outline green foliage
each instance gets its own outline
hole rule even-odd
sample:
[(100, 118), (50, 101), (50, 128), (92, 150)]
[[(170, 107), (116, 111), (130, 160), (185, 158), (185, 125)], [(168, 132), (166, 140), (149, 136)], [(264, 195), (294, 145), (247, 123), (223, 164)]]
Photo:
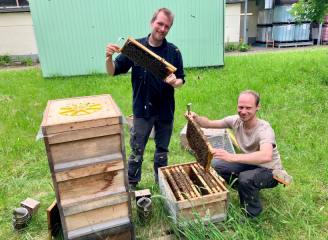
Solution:
[(291, 12), (295, 17), (295, 20), (299, 22), (303, 21), (307, 21), (309, 20), (314, 22), (323, 23), (325, 14), (328, 14), (328, 1), (326, 0), (299, 0), (297, 3), (293, 4), (293, 6)]
[(2, 66), (10, 63), (11, 61), (10, 57), (7, 55), (0, 55), (0, 66)]
[(225, 52), (231, 52), (236, 51), (245, 52), (249, 50), (250, 50), (251, 46), (247, 44), (240, 42), (242, 43), (229, 43), (229, 42), (225, 44)]
[[(186, 69), (186, 85), (175, 91), (176, 105), (173, 134), (170, 144), (169, 165), (195, 161), (194, 157), (180, 147), (179, 133), (186, 123), (184, 116), (188, 102), (192, 102), (192, 110), (213, 120), (236, 113), (236, 99), (239, 92), (246, 89), (253, 89), (261, 93), (261, 108), (258, 113), (260, 117), (270, 122), (273, 127), (284, 167), (294, 177), (294, 182), (291, 186), (284, 188), (280, 186), (260, 192), (264, 210), (260, 217), (254, 221), (244, 220), (239, 206), (238, 193), (230, 188), (230, 203), (227, 221), (218, 224), (206, 226), (201, 220), (186, 228), (174, 228), (174, 224), (170, 225), (170, 219), (153, 177), (153, 157), (155, 146), (154, 141), (150, 140), (145, 151), (140, 189), (149, 188), (153, 196), (152, 219), (146, 224), (141, 223), (133, 210), (133, 218), (136, 225), (137, 239), (153, 239), (172, 227), (178, 239), (220, 239), (259, 239), (278, 240), (309, 239), (324, 240), (328, 239), (328, 188), (328, 163), (327, 159), (328, 131), (325, 121), (328, 117), (327, 77), (328, 73), (328, 47), (302, 50), (225, 57), (225, 66), (221, 68), (208, 68)], [(31, 68), (26, 70), (0, 70), (0, 223), (0, 239), (16, 240), (25, 239), (42, 240), (48, 237), (46, 209), (55, 198), (52, 181), (43, 140), (35, 141), (48, 99), (55, 99), (111, 93), (125, 117), (132, 113), (131, 83), (129, 74), (113, 77), (99, 74), (87, 76), (43, 78), (39, 68)], [(26, 229), (20, 233), (14, 232), (12, 228), (12, 209), (29, 196), (41, 202), (40, 208)], [(128, 131), (125, 127), (125, 141), (126, 153), (130, 153)]]
[(250, 45), (244, 43), (240, 43), (238, 46), (238, 50), (241, 52), (246, 52), (251, 48)]
[(229, 42), (225, 44), (225, 52), (230, 52), (239, 50), (238, 49), (238, 45), (240, 44), (236, 43), (229, 43)]
[(16, 59), (22, 63), (20, 64), (27, 66), (31, 66), (33, 65), (33, 61), (31, 57), (19, 57), (21, 58)]

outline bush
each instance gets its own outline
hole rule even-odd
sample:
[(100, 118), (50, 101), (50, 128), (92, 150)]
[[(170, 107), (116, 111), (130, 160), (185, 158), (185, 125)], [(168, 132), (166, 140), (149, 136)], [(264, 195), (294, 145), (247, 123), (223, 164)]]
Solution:
[(238, 43), (226, 43), (225, 46), (225, 52), (231, 52), (236, 51), (245, 52), (251, 49), (250, 45), (246, 44), (242, 42)]
[(225, 51), (228, 52), (237, 51), (238, 49), (238, 44), (234, 43), (226, 43), (225, 46)]
[(10, 63), (11, 62), (11, 58), (7, 55), (0, 55), (0, 66), (2, 66)]
[(18, 60), (20, 61), (22, 65), (29, 66), (33, 65), (33, 61), (32, 58), (28, 57), (22, 57)]
[(241, 52), (245, 52), (249, 50), (250, 49), (250, 45), (244, 43), (240, 43), (238, 46), (238, 50)]

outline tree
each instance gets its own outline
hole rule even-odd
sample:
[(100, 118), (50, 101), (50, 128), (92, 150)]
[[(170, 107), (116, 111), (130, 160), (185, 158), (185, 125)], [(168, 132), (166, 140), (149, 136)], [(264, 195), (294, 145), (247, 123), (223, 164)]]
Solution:
[(300, 22), (301, 21), (310, 21), (319, 23), (318, 40), (318, 46), (320, 43), (322, 27), (322, 24), (324, 20), (325, 15), (328, 14), (328, 0), (299, 0), (297, 3), (293, 4), (293, 6), (291, 12), (295, 17), (295, 20)]

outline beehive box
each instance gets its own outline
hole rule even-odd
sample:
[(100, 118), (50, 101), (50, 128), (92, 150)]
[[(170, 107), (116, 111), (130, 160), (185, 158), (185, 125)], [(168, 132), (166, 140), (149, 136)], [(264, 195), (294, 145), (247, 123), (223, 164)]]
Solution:
[(87, 236), (94, 240), (104, 233), (118, 234), (122, 232), (130, 232), (131, 218), (131, 206), (128, 191), (128, 184), (122, 122), (122, 116), (118, 107), (110, 95), (99, 95), (97, 96), (79, 97), (75, 98), (54, 100), (49, 101), (43, 117), (42, 127), (49, 165), (53, 181), (65, 239), (81, 239)]
[(206, 221), (218, 222), (219, 221), (225, 220), (228, 206), (229, 192), (224, 184), (224, 180), (219, 176), (215, 172), (212, 168), (207, 172), (205, 172), (202, 166), (197, 162), (181, 164), (159, 168), (159, 185), (162, 195), (164, 195), (166, 204), (173, 219), (176, 223), (179, 219), (190, 220), (199, 217)]

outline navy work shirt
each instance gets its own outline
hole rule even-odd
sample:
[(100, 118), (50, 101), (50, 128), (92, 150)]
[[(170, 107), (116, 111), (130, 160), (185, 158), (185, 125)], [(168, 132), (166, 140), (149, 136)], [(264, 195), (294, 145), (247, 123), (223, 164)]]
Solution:
[[(143, 68), (137, 65), (121, 53), (114, 61), (115, 67), (115, 71), (114, 75), (125, 73), (132, 67), (131, 79), (133, 91), (133, 113), (135, 117), (145, 118), (147, 119), (158, 114), (159, 120), (166, 121), (173, 121), (175, 107), (174, 92), (174, 88), (160, 79), (156, 77), (150, 72)], [(157, 47), (153, 47), (148, 44), (149, 34), (148, 37), (136, 40), (177, 68), (177, 71), (175, 72), (176, 78), (184, 80), (183, 62), (181, 54), (179, 50), (175, 45), (164, 40), (161, 46)]]

